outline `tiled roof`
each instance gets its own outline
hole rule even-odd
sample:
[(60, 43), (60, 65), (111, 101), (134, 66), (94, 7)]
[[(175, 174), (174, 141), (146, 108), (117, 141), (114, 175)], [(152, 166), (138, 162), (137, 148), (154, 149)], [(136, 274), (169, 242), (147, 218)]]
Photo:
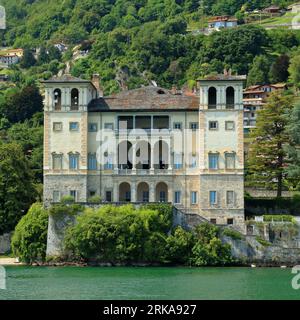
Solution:
[(195, 96), (189, 96), (181, 94), (173, 94), (168, 90), (163, 88), (152, 86), (148, 86), (137, 89), (125, 91), (117, 94), (101, 98), (95, 99), (89, 104), (89, 111), (93, 112), (100, 111), (146, 111), (161, 110), (159, 111), (168, 110), (199, 110), (199, 97)]

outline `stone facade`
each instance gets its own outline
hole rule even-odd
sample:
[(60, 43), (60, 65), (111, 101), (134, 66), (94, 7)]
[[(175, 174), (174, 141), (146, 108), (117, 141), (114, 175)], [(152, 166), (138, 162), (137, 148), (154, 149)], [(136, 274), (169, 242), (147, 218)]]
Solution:
[[(68, 75), (43, 82), (45, 87), (44, 201), (46, 205), (59, 201), (64, 195), (73, 195), (77, 202), (87, 203), (90, 197), (97, 195), (105, 202), (170, 202), (178, 209), (189, 215), (200, 215), (209, 221), (220, 225), (229, 224), (244, 232), (244, 175), (243, 122), (243, 83), (245, 77), (227, 74), (220, 76), (198, 80), (198, 92), (192, 95), (151, 86), (124, 92), (106, 97), (101, 97), (98, 85), (86, 80), (77, 79)], [(120, 159), (125, 156), (125, 163)], [(126, 152), (122, 151), (124, 145)]]

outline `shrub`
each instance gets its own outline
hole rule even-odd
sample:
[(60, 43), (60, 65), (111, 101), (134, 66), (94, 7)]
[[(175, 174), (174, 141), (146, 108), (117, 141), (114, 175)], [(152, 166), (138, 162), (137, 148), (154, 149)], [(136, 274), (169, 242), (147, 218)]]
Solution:
[(70, 204), (75, 202), (75, 200), (73, 196), (69, 195), (65, 196), (63, 196), (60, 201), (62, 204)]
[(88, 200), (88, 203), (95, 204), (100, 204), (102, 201), (101, 197), (96, 195), (92, 197), (91, 196)]
[(222, 244), (221, 240), (218, 238), (219, 228), (208, 223), (205, 223), (200, 225), (195, 228), (196, 243), (192, 249), (192, 263), (196, 266), (203, 266), (224, 265), (232, 263), (234, 261), (231, 254), (231, 248), (229, 244)]
[(271, 243), (258, 236), (256, 237), (256, 241), (260, 243), (262, 246), (266, 247), (271, 246)]
[(37, 204), (33, 204), (28, 212), (20, 221), (16, 227), (15, 231), (12, 238), (12, 248), (14, 255), (19, 257), (22, 262), (31, 263), (35, 261), (44, 261), (46, 254), (47, 236), (48, 220), (48, 216), (47, 212), (40, 203), (35, 203)]
[(264, 215), (263, 218), (264, 218), (264, 222), (293, 222), (294, 224), (295, 220), (294, 217), (290, 215)]
[(72, 203), (74, 204), (56, 204), (50, 207), (49, 211), (49, 215), (54, 216), (61, 216), (68, 215), (72, 216), (76, 215), (84, 210), (84, 209), (81, 205)]
[(122, 207), (106, 206), (96, 210), (90, 209), (86, 209), (83, 214), (77, 217), (77, 223), (73, 226), (67, 229), (65, 240), (65, 246), (67, 250), (71, 252), (71, 257), (87, 259), (92, 258), (102, 261), (118, 262), (143, 261), (147, 261), (158, 262), (162, 260), (162, 251), (166, 244), (165, 240), (166, 236), (164, 232), (165, 226), (165, 222), (157, 210), (152, 210), (145, 208), (135, 209), (132, 205), (120, 206)]
[(225, 228), (223, 231), (223, 235), (231, 238), (235, 240), (242, 240), (243, 238), (243, 236), (237, 231), (229, 228)]

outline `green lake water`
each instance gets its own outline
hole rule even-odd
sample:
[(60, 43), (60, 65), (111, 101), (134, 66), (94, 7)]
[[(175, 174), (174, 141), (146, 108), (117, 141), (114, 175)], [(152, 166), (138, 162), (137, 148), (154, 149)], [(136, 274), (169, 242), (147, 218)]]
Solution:
[(181, 300), (188, 299), (206, 299), (210, 300), (223, 299), (300, 299), (300, 290), (294, 290), (291, 285), (293, 275), (290, 269), (268, 268), (156, 268), (149, 267), (145, 268), (122, 267), (118, 268), (68, 267), (6, 267), (6, 290), (0, 290), (0, 300), (7, 299), (31, 299), (35, 300), (52, 299), (70, 299), (74, 300), (81, 299), (111, 300), (126, 299), (152, 300), (157, 299), (177, 299)]

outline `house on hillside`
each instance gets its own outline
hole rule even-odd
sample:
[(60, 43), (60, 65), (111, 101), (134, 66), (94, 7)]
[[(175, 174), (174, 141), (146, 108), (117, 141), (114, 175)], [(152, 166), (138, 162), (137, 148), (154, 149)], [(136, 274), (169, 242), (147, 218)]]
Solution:
[(6, 49), (0, 51), (0, 63), (1, 63), (6, 66), (10, 66), (10, 65), (18, 63), (23, 56), (23, 49)]
[(243, 93), (244, 113), (244, 132), (249, 134), (250, 129), (256, 128), (257, 111), (261, 109), (265, 105), (267, 97), (273, 92), (279, 90), (286, 90), (287, 88), (286, 83), (278, 83), (280, 84), (261, 85), (257, 85), (251, 86), (245, 89)]
[(211, 18), (208, 22), (208, 28), (218, 30), (224, 28), (230, 28), (235, 27), (238, 25), (238, 21), (236, 18), (228, 16), (218, 16)]
[(292, 4), (287, 7), (287, 10), (292, 12), (292, 13), (296, 14), (300, 12), (300, 2), (298, 2), (293, 4)]
[(263, 13), (272, 14), (272, 15), (281, 13), (281, 10), (279, 6), (275, 5), (272, 5), (268, 7), (263, 9), (262, 11)]

